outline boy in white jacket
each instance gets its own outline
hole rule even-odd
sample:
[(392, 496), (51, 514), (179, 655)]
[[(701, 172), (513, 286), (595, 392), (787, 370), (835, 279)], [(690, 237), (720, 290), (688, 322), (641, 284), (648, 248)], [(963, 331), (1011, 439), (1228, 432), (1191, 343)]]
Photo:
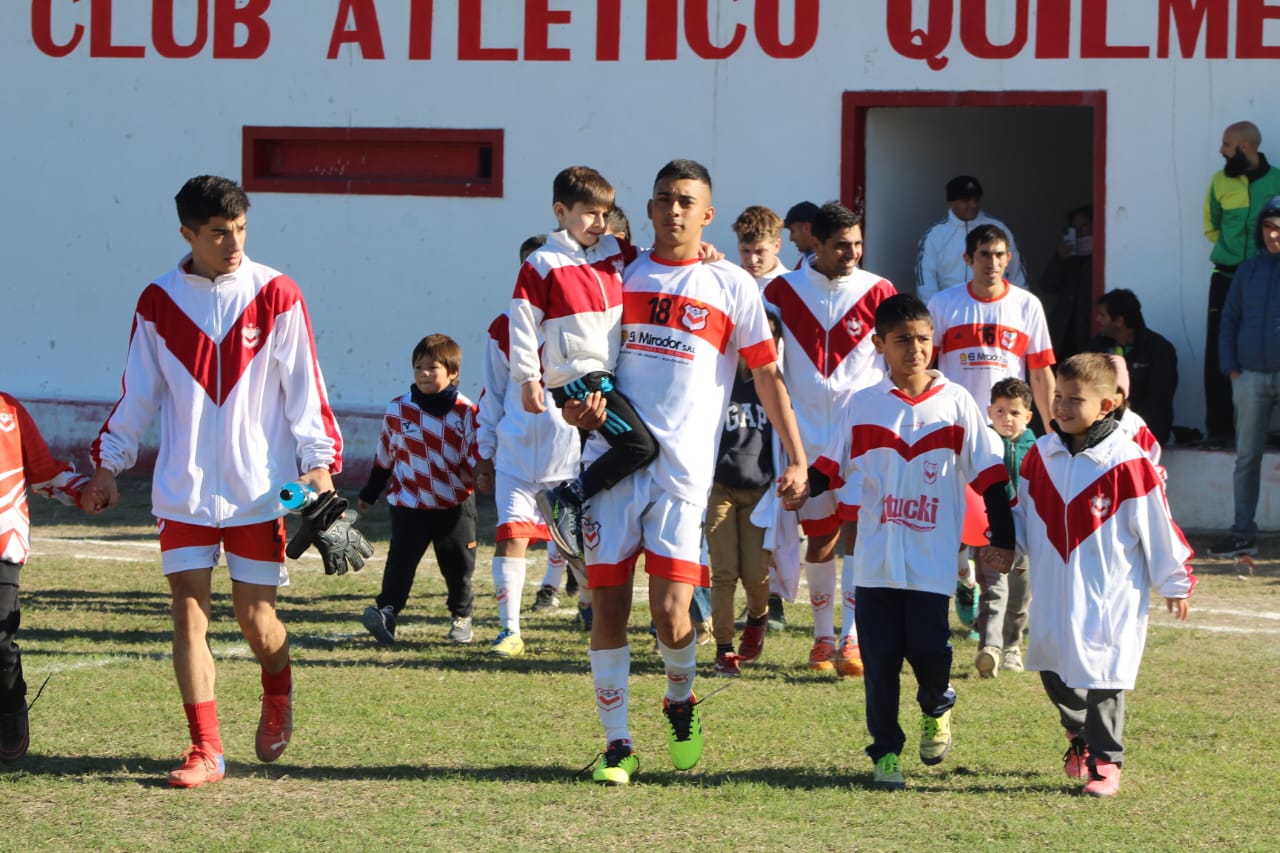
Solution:
[(1146, 638), (1149, 589), (1156, 589), (1179, 620), (1187, 619), (1189, 598), (1196, 581), (1188, 562), (1193, 553), (1171, 517), (1161, 477), (1139, 446), (1119, 430), (1113, 417), (1116, 370), (1104, 354), (1076, 354), (1060, 366), (1053, 398), (1054, 432), (1039, 439), (1023, 461), (1015, 513), (1018, 541), (1030, 558), (1030, 634), (1026, 669), (1039, 671), (1047, 693), (1056, 707), (1070, 744), (1063, 761), (1067, 776), (1088, 779), (1082, 793), (1099, 797), (1113, 796), (1119, 790), (1123, 758), (1124, 692), (1134, 686)]

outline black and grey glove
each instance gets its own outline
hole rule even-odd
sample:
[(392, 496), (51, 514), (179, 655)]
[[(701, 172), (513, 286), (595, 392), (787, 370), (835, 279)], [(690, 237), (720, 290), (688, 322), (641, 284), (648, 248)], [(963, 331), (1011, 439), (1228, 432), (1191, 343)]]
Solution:
[(313, 544), (322, 558), (326, 575), (347, 573), (348, 567), (358, 572), (364, 566), (366, 558), (373, 554), (373, 547), (352, 525), (356, 519), (356, 514), (348, 511), (349, 502), (331, 490), (320, 495), (300, 512), (301, 525), (287, 546), (286, 553), (289, 558), (297, 559)]

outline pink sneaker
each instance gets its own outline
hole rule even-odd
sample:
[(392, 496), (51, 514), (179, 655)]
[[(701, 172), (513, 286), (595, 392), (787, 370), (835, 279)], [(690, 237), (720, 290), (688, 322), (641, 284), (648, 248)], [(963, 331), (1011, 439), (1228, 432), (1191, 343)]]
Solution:
[(184, 763), (169, 773), (167, 782), (170, 786), (182, 788), (194, 788), (223, 779), (225, 775), (225, 763), (222, 755), (213, 752), (204, 744), (193, 744), (183, 753)]
[(292, 716), (291, 693), (283, 695), (263, 694), (261, 716), (255, 739), (256, 754), (262, 762), (273, 762), (282, 755), (290, 740), (292, 731)]
[(1095, 797), (1108, 797), (1116, 795), (1119, 791), (1121, 778), (1121, 766), (1112, 763), (1096, 760), (1090, 780), (1082, 789), (1083, 794)]
[(749, 620), (742, 632), (738, 652), (741, 662), (751, 662), (757, 660), (762, 653), (768, 623), (767, 619), (759, 625), (752, 625)]
[(1063, 757), (1065, 774), (1072, 778), (1090, 778), (1090, 772), (1088, 768), (1087, 761), (1089, 754), (1086, 743), (1082, 735), (1073, 735), (1069, 732), (1065, 732), (1070, 743), (1066, 752)]

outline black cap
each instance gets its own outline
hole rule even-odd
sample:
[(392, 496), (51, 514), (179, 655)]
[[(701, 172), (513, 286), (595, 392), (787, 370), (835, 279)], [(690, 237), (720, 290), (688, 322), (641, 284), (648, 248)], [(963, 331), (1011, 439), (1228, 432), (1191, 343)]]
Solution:
[(946, 183), (946, 198), (948, 202), (957, 200), (983, 196), (983, 190), (979, 181), (974, 177), (966, 175), (959, 175)]
[(803, 201), (796, 204), (789, 209), (784, 219), (784, 227), (788, 228), (794, 223), (811, 223), (818, 212), (820, 208), (815, 204), (809, 201)]

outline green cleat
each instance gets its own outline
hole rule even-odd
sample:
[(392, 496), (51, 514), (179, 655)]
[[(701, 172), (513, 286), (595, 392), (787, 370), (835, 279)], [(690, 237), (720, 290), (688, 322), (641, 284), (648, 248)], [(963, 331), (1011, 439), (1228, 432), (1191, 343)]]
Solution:
[(669, 751), (674, 767), (679, 770), (689, 770), (697, 764), (701, 756), (704, 744), (696, 698), (691, 695), (690, 699), (680, 702), (673, 702), (664, 697), (663, 710), (668, 722)]
[(940, 763), (948, 753), (952, 742), (950, 727), (951, 708), (936, 718), (926, 714), (922, 715), (921, 724), (922, 733), (919, 751), (921, 761), (927, 765), (935, 765)]
[(638, 759), (630, 743), (623, 740), (616, 740), (609, 743), (607, 751), (601, 754), (593, 772), (593, 781), (599, 784), (614, 786), (627, 785), (638, 770)]
[(905, 788), (905, 779), (900, 769), (899, 756), (895, 753), (887, 753), (876, 762), (875, 767), (872, 787), (881, 790), (900, 790)]

